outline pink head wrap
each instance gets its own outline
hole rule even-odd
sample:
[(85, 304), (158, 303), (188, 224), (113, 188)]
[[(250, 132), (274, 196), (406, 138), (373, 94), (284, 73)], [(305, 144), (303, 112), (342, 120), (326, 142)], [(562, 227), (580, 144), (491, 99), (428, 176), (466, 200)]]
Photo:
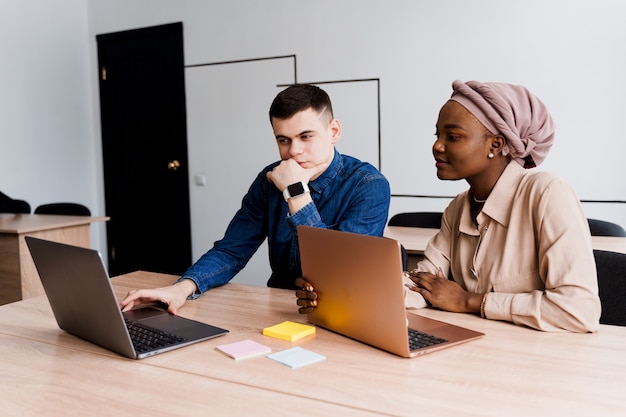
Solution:
[(458, 80), (453, 82), (453, 93), (450, 99), (459, 103), (477, 118), (491, 133), (504, 136), (507, 142), (503, 150), (504, 155), (509, 155), (525, 168), (531, 168), (540, 164), (546, 157), (554, 139), (555, 125), (545, 105), (535, 96), (522, 86), (502, 83), (482, 83), (475, 81), (463, 82)]

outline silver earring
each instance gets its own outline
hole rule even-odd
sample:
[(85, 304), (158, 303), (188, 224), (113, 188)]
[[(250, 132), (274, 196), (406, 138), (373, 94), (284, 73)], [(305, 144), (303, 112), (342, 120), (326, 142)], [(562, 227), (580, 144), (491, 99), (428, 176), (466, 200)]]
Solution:
[(493, 151), (492, 153), (491, 151), (488, 155), (488, 158), (491, 159), (494, 157)]

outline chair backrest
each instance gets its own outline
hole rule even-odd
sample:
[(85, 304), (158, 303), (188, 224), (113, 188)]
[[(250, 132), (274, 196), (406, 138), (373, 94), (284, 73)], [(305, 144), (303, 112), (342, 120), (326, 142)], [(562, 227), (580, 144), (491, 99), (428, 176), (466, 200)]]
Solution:
[(389, 220), (388, 225), (391, 226), (420, 227), (425, 228), (434, 228), (438, 229), (441, 228), (442, 212), (407, 212), (403, 213), (399, 213), (395, 215)]
[(626, 254), (615, 252), (598, 250), (594, 250), (594, 255), (596, 264), (598, 279), (599, 293), (602, 309), (600, 323), (613, 325), (626, 326)]
[(0, 213), (16, 213), (30, 214), (31, 210), (30, 204), (23, 200), (16, 200), (1, 192), (0, 193)]
[(592, 236), (605, 236), (626, 237), (626, 230), (621, 226), (617, 224), (601, 220), (593, 219), (588, 219), (589, 226), (590, 230)]
[(75, 203), (61, 202), (59, 203), (54, 203), (44, 204), (39, 206), (35, 209), (34, 214), (48, 214), (63, 215), (86, 216), (90, 216), (91, 214), (90, 210), (85, 206), (81, 204)]

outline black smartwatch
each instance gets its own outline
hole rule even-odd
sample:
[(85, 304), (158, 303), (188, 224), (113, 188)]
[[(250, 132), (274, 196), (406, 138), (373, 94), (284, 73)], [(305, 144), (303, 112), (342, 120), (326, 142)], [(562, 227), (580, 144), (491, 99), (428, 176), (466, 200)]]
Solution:
[(300, 181), (296, 183), (288, 185), (286, 189), (283, 192), (284, 199), (287, 201), (291, 198), (294, 198), (310, 192), (308, 185)]

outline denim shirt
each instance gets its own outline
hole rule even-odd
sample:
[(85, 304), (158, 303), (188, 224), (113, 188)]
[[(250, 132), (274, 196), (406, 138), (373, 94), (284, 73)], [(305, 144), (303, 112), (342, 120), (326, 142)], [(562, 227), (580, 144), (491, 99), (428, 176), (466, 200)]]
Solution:
[(266, 238), (268, 242), (270, 267), (272, 272), (267, 284), (271, 287), (295, 289), (295, 279), (302, 276), (297, 236), (297, 226), (305, 225), (377, 236), (382, 236), (387, 220), (390, 201), (390, 189), (388, 181), (374, 166), (349, 156), (341, 154), (335, 150), (333, 161), (320, 176), (308, 184), (313, 201), (294, 214), (289, 214), (288, 205), (282, 194), (266, 177), (266, 173), (278, 165), (280, 161), (273, 163), (261, 171), (242, 200), (242, 205), (231, 221), (222, 239), (221, 239), (177, 280), (190, 279), (196, 283), (198, 290), (192, 297), (196, 297), (210, 289), (227, 283), (243, 268)]

